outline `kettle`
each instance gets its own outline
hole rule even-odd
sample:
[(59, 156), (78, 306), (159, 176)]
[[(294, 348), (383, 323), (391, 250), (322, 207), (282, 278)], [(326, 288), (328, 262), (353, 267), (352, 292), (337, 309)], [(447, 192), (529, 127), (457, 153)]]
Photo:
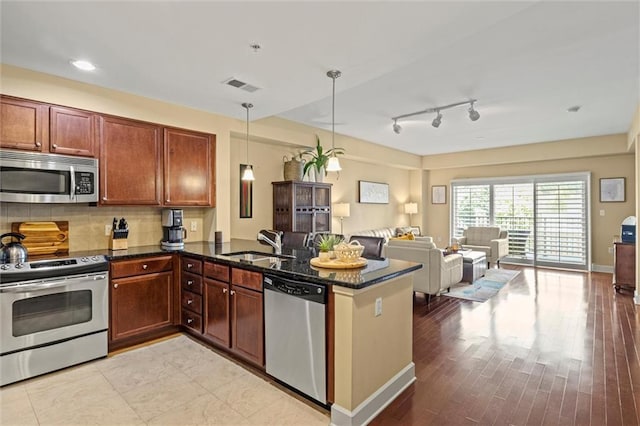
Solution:
[[(20, 263), (26, 261), (28, 254), (27, 250), (20, 242), (20, 240), (24, 239), (25, 235), (18, 233), (11, 232), (0, 235), (0, 263)], [(18, 239), (18, 242), (12, 242), (5, 244), (1, 241), (6, 237), (13, 237)]]

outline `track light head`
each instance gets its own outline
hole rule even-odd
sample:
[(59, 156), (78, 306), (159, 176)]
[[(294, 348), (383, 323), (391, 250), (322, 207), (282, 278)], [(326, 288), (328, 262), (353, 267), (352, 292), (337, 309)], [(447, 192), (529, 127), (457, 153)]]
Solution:
[(436, 118), (433, 119), (432, 124), (433, 127), (438, 128), (441, 124), (442, 119), (442, 115), (438, 110)]
[(394, 120), (393, 129), (393, 130), (396, 134), (400, 134), (402, 129), (402, 128), (397, 122), (397, 120)]
[(472, 102), (470, 107), (468, 111), (469, 111), (469, 117), (471, 121), (476, 121), (480, 118), (480, 114), (474, 108), (474, 102)]

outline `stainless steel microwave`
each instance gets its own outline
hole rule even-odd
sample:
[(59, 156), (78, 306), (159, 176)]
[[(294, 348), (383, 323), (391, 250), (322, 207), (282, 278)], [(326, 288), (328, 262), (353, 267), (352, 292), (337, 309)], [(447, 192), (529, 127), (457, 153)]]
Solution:
[(93, 158), (78, 157), (59, 155), (4, 150), (0, 150), (0, 202), (43, 203), (90, 203), (98, 201), (98, 160)]

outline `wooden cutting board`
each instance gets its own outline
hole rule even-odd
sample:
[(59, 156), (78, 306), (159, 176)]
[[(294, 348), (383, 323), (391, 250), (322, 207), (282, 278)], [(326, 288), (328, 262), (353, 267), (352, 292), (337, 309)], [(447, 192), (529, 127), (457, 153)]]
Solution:
[(25, 239), (21, 243), (26, 247), (29, 256), (52, 255), (59, 255), (68, 254), (69, 250), (69, 242), (68, 238), (69, 230), (69, 225), (68, 221), (51, 221), (47, 222), (12, 222), (12, 232), (17, 232), (25, 235)]

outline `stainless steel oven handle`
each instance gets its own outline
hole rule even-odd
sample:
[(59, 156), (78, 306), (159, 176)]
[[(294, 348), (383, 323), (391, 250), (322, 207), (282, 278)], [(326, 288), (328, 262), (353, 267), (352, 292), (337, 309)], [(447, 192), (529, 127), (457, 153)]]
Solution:
[(90, 280), (96, 281), (106, 279), (106, 275), (97, 275), (93, 276), (89, 276), (79, 277), (63, 280), (45, 282), (34, 284), (4, 288), (0, 289), (0, 293), (23, 293), (37, 291), (47, 290), (52, 288), (68, 286), (80, 281), (80, 282)]

